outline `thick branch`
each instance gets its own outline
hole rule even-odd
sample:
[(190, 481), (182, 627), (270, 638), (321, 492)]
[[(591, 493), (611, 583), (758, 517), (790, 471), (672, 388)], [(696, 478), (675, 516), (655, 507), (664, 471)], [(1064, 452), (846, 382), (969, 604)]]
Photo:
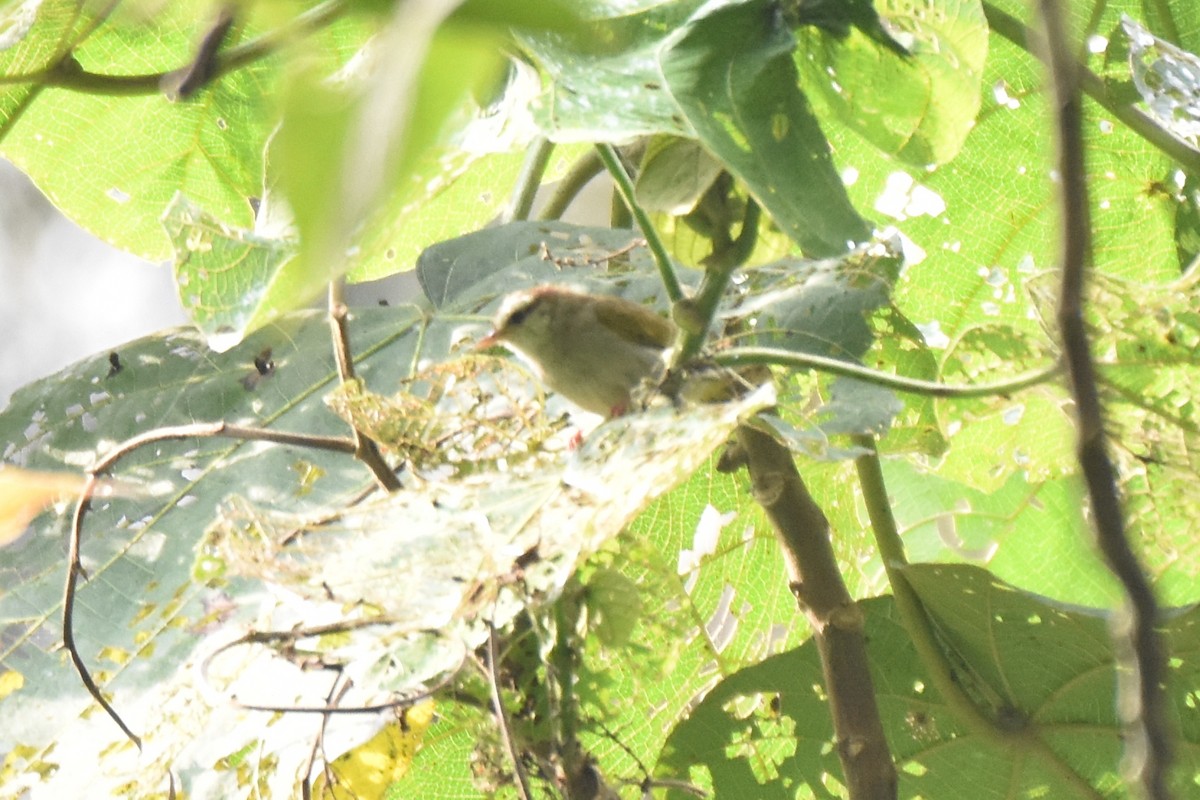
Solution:
[(793, 592), (810, 621), (821, 658), (839, 754), (851, 800), (893, 800), (897, 795), (897, 775), (885, 738), (869, 670), (862, 612), (843, 583), (832, 547), (829, 522), (809, 493), (793, 462), (790, 452), (766, 433), (744, 425), (736, 433), (751, 478), (755, 499), (764, 507), (783, 549)]

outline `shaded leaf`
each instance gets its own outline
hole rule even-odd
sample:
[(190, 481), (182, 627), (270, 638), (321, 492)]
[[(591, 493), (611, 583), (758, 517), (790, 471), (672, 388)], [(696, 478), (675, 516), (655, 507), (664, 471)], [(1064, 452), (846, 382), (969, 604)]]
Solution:
[[(208, 585), (191, 579), (196, 544), (224, 497), (236, 490), (303, 515), (343, 505), (370, 482), (362, 467), (343, 455), (209, 439), (162, 443), (124, 458), (117, 477), (154, 489), (151, 496), (97, 502), (85, 520), (81, 556), (89, 580), (80, 585), (74, 624), (81, 655), (132, 727), (144, 735), (147, 749), (141, 760), (108, 717), (97, 711), (59, 648), (63, 563), (62, 521), (44, 516), (33, 533), (8, 550), (0, 571), (0, 660), (4, 671), (39, 677), (0, 701), (4, 718), (3, 747), (30, 754), (0, 784), (71, 796), (110, 792), (134, 779), (140, 793), (165, 791), (168, 767), (189, 786), (206, 786), (219, 796), (242, 797), (237, 766), (220, 760), (247, 745), (307, 757), (295, 749), (297, 730), (292, 724), (263, 730), (260, 719), (209, 696), (195, 678), (199, 660), (212, 646), (204, 636), (228, 624), (232, 630), (274, 607), (250, 585)], [(328, 351), (328, 325), (321, 314), (300, 314), (270, 326), (226, 354), (214, 356), (195, 335), (173, 332), (132, 343), (119, 350), (123, 369), (111, 377), (108, 356), (92, 358), (18, 392), (0, 418), (0, 449), (6, 462), (42, 469), (88, 465), (119, 442), (159, 426), (221, 420), (323, 434), (345, 434), (345, 426), (319, 402), (319, 395), (334, 385), (336, 372)], [(354, 327), (360, 375), (380, 388), (398, 385), (419, 349), (444, 356), (449, 342), (446, 328), (419, 340), (412, 308), (362, 311)], [(73, 768), (38, 772), (27, 765), (42, 761), (59, 765), (61, 748), (70, 750)], [(269, 346), (276, 369), (263, 376), (253, 362)], [(291, 794), (291, 777), (282, 781), (280, 796)], [(222, 731), (220, 736), (203, 736), (202, 730)]]
[(650, 255), (635, 233), (626, 229), (593, 228), (554, 221), (516, 222), (467, 234), (429, 247), (421, 256), (417, 263), (418, 276), (427, 298), (438, 308), (477, 308), (503, 294), (540, 283), (563, 282), (594, 288), (620, 286), (622, 296), (649, 304), (668, 305)]
[(646, 211), (680, 215), (690, 213), (723, 170), (722, 164), (710, 155), (698, 141), (675, 137), (658, 137), (649, 142), (636, 179), (636, 198)]
[(869, 237), (869, 227), (853, 208), (830, 158), (830, 148), (797, 81), (797, 73), (790, 56), (796, 44), (773, 3), (754, 1), (707, 5), (673, 35), (659, 55), (663, 75), (678, 105), (704, 145), (725, 164), (727, 169), (745, 183), (758, 201), (809, 256), (836, 256)]
[(525, 35), (518, 37), (546, 77), (543, 94), (536, 106), (539, 125), (553, 141), (624, 142), (633, 137), (661, 133), (692, 136), (693, 129), (664, 85), (657, 54), (667, 36), (701, 4), (702, 0), (658, 0), (634, 3), (592, 2), (581, 12), (587, 21), (584, 37), (566, 37), (561, 34)]

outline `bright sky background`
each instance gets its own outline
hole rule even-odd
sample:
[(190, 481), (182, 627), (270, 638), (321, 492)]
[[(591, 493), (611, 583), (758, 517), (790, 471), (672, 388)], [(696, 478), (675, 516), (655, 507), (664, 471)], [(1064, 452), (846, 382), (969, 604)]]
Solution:
[(63, 217), (15, 167), (0, 159), (0, 391), (0, 409), (16, 389), (36, 379), (53, 373), (86, 356), (112, 348), (145, 334), (184, 322), (169, 270), (122, 253), (85, 232)]

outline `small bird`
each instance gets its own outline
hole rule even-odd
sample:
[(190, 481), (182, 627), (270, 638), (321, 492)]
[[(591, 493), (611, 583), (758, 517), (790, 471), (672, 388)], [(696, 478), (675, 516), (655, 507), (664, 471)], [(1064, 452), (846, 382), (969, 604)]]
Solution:
[(478, 343), (477, 350), (503, 344), (531, 365), (545, 384), (582, 409), (608, 417), (621, 416), (631, 407), (635, 390), (644, 382), (658, 382), (665, 372), (667, 355), (677, 336), (674, 324), (641, 304), (614, 296), (590, 294), (554, 285), (543, 285), (507, 295), (495, 319), (493, 330)]

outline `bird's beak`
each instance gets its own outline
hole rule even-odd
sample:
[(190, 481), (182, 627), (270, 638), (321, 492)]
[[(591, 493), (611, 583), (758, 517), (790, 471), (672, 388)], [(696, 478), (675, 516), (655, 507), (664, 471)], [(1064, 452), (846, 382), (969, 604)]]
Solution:
[(499, 331), (492, 330), (475, 344), (474, 350), (481, 351), (489, 349), (500, 344), (501, 337)]

